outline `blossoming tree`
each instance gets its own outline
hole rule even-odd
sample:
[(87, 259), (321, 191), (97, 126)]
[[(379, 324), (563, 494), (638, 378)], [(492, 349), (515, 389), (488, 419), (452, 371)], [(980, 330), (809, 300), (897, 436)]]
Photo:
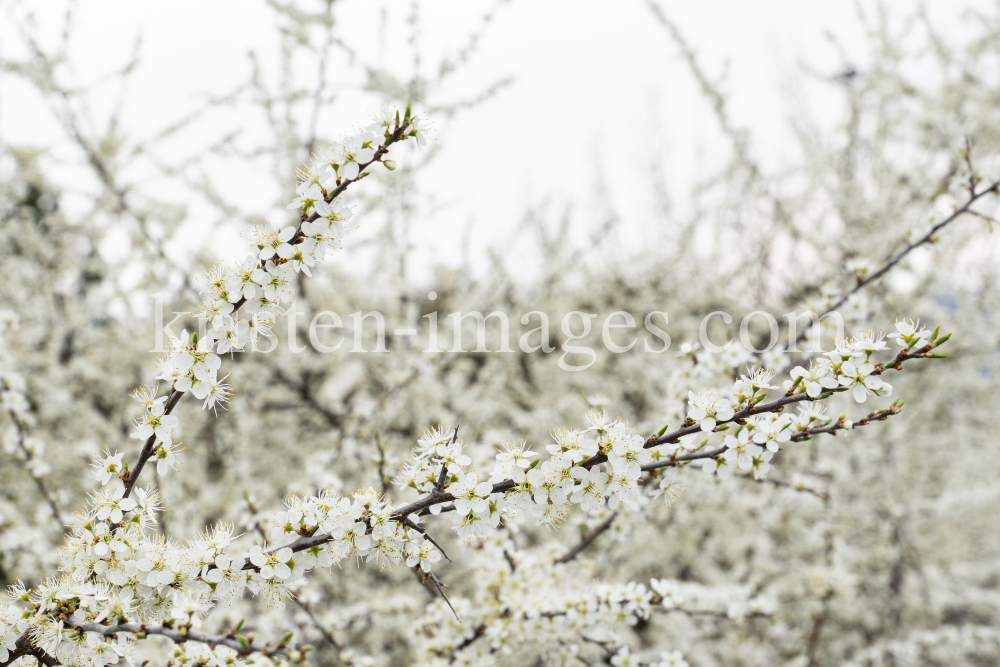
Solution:
[[(730, 176), (759, 226), (719, 227), (709, 255), (738, 261), (697, 266), (698, 243), (678, 254), (668, 271), (659, 259), (635, 271), (597, 271), (575, 290), (551, 288), (579, 259), (576, 249), (554, 248), (538, 285), (441, 273), (439, 302), (404, 284), (381, 282), (375, 289), (324, 260), (333, 249), (353, 250), (349, 232), (387, 203), (360, 194), (395, 187), (414, 170), (407, 146), (426, 143), (426, 123), (407, 106), (385, 105), (364, 128), (326, 146), (317, 141), (284, 202), (293, 219), (249, 229), (249, 246), (204, 272), (197, 326), (171, 339), (162, 358), (124, 342), (149, 329), (109, 315), (120, 296), (97, 252), (98, 225), (70, 225), (57, 205), (59, 193), (25, 152), (4, 191), (4, 235), (2, 399), (8, 422), (0, 550), (9, 599), (0, 605), (0, 664), (248, 664), (279, 663), (566, 664), (822, 664), (851, 658), (874, 662), (945, 646), (950, 660), (988, 651), (990, 624), (963, 617), (973, 602), (988, 608), (988, 587), (959, 566), (929, 505), (919, 505), (921, 493), (976, 515), (990, 498), (935, 479), (989, 465), (970, 438), (990, 402), (992, 361), (972, 345), (994, 345), (980, 308), (949, 309), (929, 286), (906, 295), (879, 292), (883, 276), (938, 243), (937, 269), (926, 278), (946, 294), (966, 294), (950, 279), (967, 266), (968, 222), (988, 222), (997, 187), (945, 121), (949, 141), (909, 139), (932, 166), (943, 152), (955, 158), (904, 184), (880, 147), (886, 136), (848, 124), (849, 154), (885, 157), (865, 190), (828, 152), (838, 184), (827, 195), (838, 217), (856, 228), (841, 241), (801, 234), (817, 222), (807, 213), (789, 220), (770, 212), (809, 208), (813, 190), (793, 196), (764, 179), (745, 151), (736, 150)], [(323, 356), (313, 345), (296, 354), (289, 342), (306, 337), (295, 307), (363, 311), (388, 292), (389, 324), (416, 328), (436, 308), (583, 311), (595, 301), (647, 313), (678, 293), (699, 317), (677, 323), (692, 341), (669, 355), (605, 355), (587, 374), (562, 371), (553, 354), (431, 353), (395, 338), (390, 355)], [(697, 320), (714, 303), (799, 305), (804, 297), (815, 312), (843, 310), (852, 334), (801, 356), (785, 346), (756, 354), (735, 342), (718, 354), (694, 344)], [(885, 112), (865, 97), (883, 93), (902, 74), (877, 69), (863, 91), (846, 90), (857, 114)], [(873, 211), (938, 218), (918, 229), (861, 224), (857, 197)], [(772, 249), (788, 293), (769, 297), (768, 261), (735, 248)], [(103, 205), (120, 212), (133, 201), (107, 168)], [(976, 140), (991, 147), (990, 106), (985, 104)], [(979, 333), (955, 339), (914, 317)], [(817, 286), (844, 263), (850, 270), (832, 289)], [(962, 109), (974, 106), (976, 95), (947, 86)], [(145, 253), (164, 259), (152, 235), (136, 242)], [(288, 345), (270, 356), (261, 349), (277, 339)], [(774, 238), (801, 241), (785, 255)], [(941, 361), (943, 344), (964, 353)], [(718, 220), (726, 220), (732, 203), (722, 200)]]

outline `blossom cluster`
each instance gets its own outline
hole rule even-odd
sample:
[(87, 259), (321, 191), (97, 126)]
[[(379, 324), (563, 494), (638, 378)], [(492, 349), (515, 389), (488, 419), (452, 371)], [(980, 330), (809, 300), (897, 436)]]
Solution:
[[(170, 411), (185, 393), (200, 399), (205, 410), (227, 403), (233, 389), (220, 374), (222, 355), (256, 344), (259, 336), (271, 337), (271, 324), (293, 297), (292, 283), (299, 271), (306, 275), (341, 240), (352, 211), (337, 198), (349, 182), (363, 178), (360, 168), (383, 158), (388, 146), (411, 137), (424, 146), (426, 130), (416, 117), (383, 107), (366, 130), (321, 152), (327, 170), (319, 173), (316, 162), (300, 171), (299, 195), (289, 207), (300, 211), (301, 221), (288, 227), (257, 225), (250, 234), (256, 252), (230, 269), (220, 265), (208, 271), (199, 317), (211, 323), (206, 335), (174, 336), (169, 353), (157, 362), (158, 379), (167, 383), (168, 393), (159, 396), (155, 387), (141, 387), (132, 394), (142, 408), (131, 436), (144, 443), (139, 463), (131, 471), (123, 453), (104, 448), (91, 465), (101, 487), (90, 496), (87, 508), (69, 518), (69, 535), (59, 557), (60, 572), (29, 594), (21, 588), (13, 596), (32, 605), (31, 611), (5, 605), (0, 610), (0, 632), (5, 660), (24, 631), (30, 633), (31, 645), (67, 664), (110, 664), (122, 657), (134, 663), (139, 651), (135, 631), (124, 630), (111, 636), (81, 629), (88, 624), (115, 625), (134, 621), (169, 629), (194, 629), (217, 603), (236, 600), (247, 590), (273, 603), (288, 598), (311, 569), (329, 567), (349, 557), (365, 558), (383, 567), (405, 560), (409, 566), (428, 571), (442, 556), (411, 521), (405, 527), (390, 519), (391, 504), (367, 489), (347, 498), (323, 493), (311, 501), (290, 500), (272, 540), (281, 540), (284, 528), (298, 522), (302, 531), (325, 530), (326, 540), (312, 549), (294, 551), (284, 546), (235, 548), (232, 524), (223, 524), (183, 544), (153, 533), (163, 503), (155, 486), (137, 487), (135, 478), (146, 458), (155, 459), (160, 476), (177, 469), (179, 444), (173, 443), (180, 421)], [(205, 645), (189, 651), (189, 657), (213, 664), (240, 664), (258, 648)], [(26, 414), (22, 379), (2, 366), (4, 408)], [(236, 313), (242, 306), (250, 318), (244, 321)]]
[[(33, 646), (65, 664), (103, 664), (141, 660), (141, 634), (183, 632), (178, 657), (198, 663), (244, 665), (263, 652), (297, 661), (303, 656), (282, 643), (262, 647), (224, 637), (199, 640), (197, 633), (214, 607), (234, 602), (248, 592), (273, 605), (294, 596), (312, 571), (350, 562), (373, 564), (381, 570), (403, 565), (438, 585), (434, 569), (445, 555), (422, 521), (447, 512), (452, 529), (466, 544), (504, 544), (504, 529), (527, 523), (555, 527), (578, 505), (589, 515), (624, 510), (661, 495), (670, 502), (680, 493), (684, 468), (694, 464), (723, 478), (738, 471), (766, 480), (774, 456), (789, 443), (852, 426), (854, 422), (826, 417), (821, 401), (846, 391), (859, 403), (893, 394), (881, 373), (910, 359), (939, 356), (931, 351), (947, 340), (908, 320), (896, 322), (899, 355), (883, 363), (873, 357), (887, 349), (886, 336), (869, 329), (791, 372), (781, 399), (766, 402), (776, 371), (752, 366), (729, 387), (704, 388), (704, 376), (687, 391), (686, 416), (676, 430), (645, 437), (626, 421), (595, 408), (582, 428), (556, 428), (542, 458), (524, 441), (507, 441), (484, 466), (455, 430), (442, 426), (425, 432), (394, 480), (399, 489), (416, 491), (417, 499), (401, 506), (369, 486), (347, 495), (328, 490), (290, 498), (265, 526), (265, 543), (244, 547), (231, 524), (223, 523), (183, 543), (155, 531), (163, 502), (155, 486), (137, 487), (137, 477), (147, 460), (155, 459), (159, 476), (177, 469), (179, 445), (173, 442), (180, 422), (171, 409), (187, 393), (202, 401), (203, 410), (226, 404), (232, 393), (222, 358), (272, 335), (271, 326), (294, 296), (293, 285), (340, 243), (353, 213), (339, 198), (346, 186), (367, 176), (366, 168), (378, 160), (391, 170), (396, 164), (383, 158), (390, 145), (411, 136), (422, 146), (426, 133), (416, 117), (383, 108), (368, 127), (323, 150), (301, 171), (292, 208), (300, 219), (289, 226), (256, 225), (250, 236), (256, 251), (231, 268), (220, 265), (209, 270), (199, 316), (212, 325), (202, 337), (183, 332), (156, 366), (167, 393), (143, 386), (132, 395), (142, 407), (131, 436), (143, 443), (138, 464), (130, 470), (124, 454), (106, 448), (91, 465), (100, 484), (85, 509), (70, 518), (69, 535), (59, 557), (60, 572), (29, 592), (16, 586), (9, 595), (28, 607), (0, 606), (0, 647), (7, 655), (27, 631)], [(675, 582), (581, 583), (547, 555), (546, 566), (516, 568), (500, 595), (503, 612), (480, 625), (489, 651), (511, 649), (508, 638), (536, 633), (557, 645), (565, 634), (583, 635), (605, 649), (612, 664), (638, 664), (621, 644), (621, 631), (658, 612), (680, 609), (683, 598)], [(460, 650), (454, 634), (427, 628), (426, 637), (448, 637), (432, 651), (440, 657)], [(5, 377), (4, 402), (16, 401), (16, 381)], [(513, 566), (519, 556), (529, 566), (532, 555), (502, 546)], [(768, 613), (765, 600), (743, 603), (753, 613)], [(669, 651), (659, 662), (683, 665), (682, 656)], [(790, 403), (800, 403), (798, 415), (783, 412)], [(887, 409), (859, 421), (894, 414)]]
[[(654, 614), (684, 613), (709, 614), (738, 619), (772, 614), (776, 602), (765, 596), (755, 596), (748, 590), (723, 589), (656, 577), (647, 582), (608, 583), (586, 576), (589, 566), (555, 564), (548, 549), (519, 549), (512, 533), (497, 533), (482, 542), (474, 557), (481, 579), (472, 599), (460, 598), (452, 600), (460, 621), (441, 603), (429, 606), (416, 631), (421, 664), (455, 663), (484, 665), (515, 664), (528, 659), (554, 665), (569, 660), (597, 658), (591, 663), (606, 661), (618, 652), (627, 651), (627, 630), (651, 619)], [(671, 652), (678, 660), (684, 657), (678, 652)]]

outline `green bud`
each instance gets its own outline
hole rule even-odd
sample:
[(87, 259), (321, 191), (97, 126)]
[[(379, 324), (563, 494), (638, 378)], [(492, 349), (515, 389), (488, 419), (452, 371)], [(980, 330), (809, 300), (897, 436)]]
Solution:
[(396, 161), (387, 159), (382, 161), (383, 165), (390, 171), (394, 171), (397, 167)]
[(949, 340), (952, 334), (950, 333), (941, 337), (935, 341), (935, 347), (940, 345), (944, 343), (948, 340)]
[(287, 644), (292, 638), (294, 633), (292, 632), (288, 632), (282, 637), (281, 644), (283, 645)]
[(657, 433), (657, 437), (661, 436), (666, 432), (669, 427), (668, 423), (662, 427)]

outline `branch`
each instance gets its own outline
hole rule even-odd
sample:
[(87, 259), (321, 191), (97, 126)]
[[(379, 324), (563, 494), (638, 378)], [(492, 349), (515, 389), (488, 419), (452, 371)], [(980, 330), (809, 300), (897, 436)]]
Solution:
[[(412, 120), (408, 114), (386, 140), (383, 145), (378, 147), (372, 160), (359, 166), (359, 175), (355, 180), (338, 179), (338, 185), (326, 198), (327, 202), (333, 201), (345, 191), (349, 185), (362, 179), (365, 175), (364, 170), (388, 152), (388, 146), (399, 141), (407, 139), (407, 132)], [(137, 481), (142, 469), (155, 450), (156, 438), (154, 434), (147, 439), (137, 461), (125, 484), (125, 492), (124, 497), (128, 498)], [(177, 403), (185, 392), (179, 392), (171, 387), (171, 392), (165, 407), (164, 414), (170, 414)], [(319, 216), (314, 211), (310, 216), (302, 218), (291, 241), (292, 244), (300, 244), (305, 238), (301, 233), (301, 222), (317, 220)], [(246, 299), (242, 296), (233, 306), (232, 317), (246, 303)]]
[(752, 473), (742, 474), (733, 476), (762, 484), (770, 484), (784, 488), (790, 489), (796, 491), (800, 491), (812, 494), (824, 502), (829, 500), (827, 496), (809, 487), (795, 485), (784, 481), (772, 478), (768, 478), (758, 479), (754, 477)]
[[(796, 442), (809, 439), (814, 435), (825, 434), (836, 435), (837, 431), (864, 426), (876, 421), (883, 421), (892, 415), (901, 413), (901, 405), (895, 404), (888, 408), (870, 413), (865, 417), (857, 421), (848, 423), (842, 415), (834, 422), (828, 426), (807, 429), (794, 433), (791, 437), (791, 441)], [(641, 467), (642, 472), (650, 471), (697, 459), (716, 458), (727, 450), (729, 446), (723, 445), (718, 448), (710, 450), (704, 450), (676, 456), (647, 464)], [(796, 396), (805, 396), (805, 394), (797, 394)], [(789, 484), (793, 488), (799, 488)], [(779, 485), (783, 483), (775, 482)]]
[(812, 435), (825, 434), (835, 435), (838, 430), (852, 429), (863, 426), (875, 421), (883, 421), (887, 419), (891, 416), (900, 413), (902, 409), (901, 404), (894, 404), (887, 408), (882, 410), (874, 411), (861, 419), (853, 422), (848, 423), (842, 415), (832, 423), (824, 427), (810, 428), (798, 432), (792, 435), (792, 441), (798, 441), (811, 439)]
[(423, 579), (429, 579), (434, 585), (438, 592), (444, 600), (455, 616), (456, 620), (462, 623), (460, 618), (443, 589), (444, 585), (438, 578), (434, 572), (429, 572), (423, 575)]
[[(805, 401), (815, 401), (827, 398), (834, 392), (826, 392), (815, 399), (804, 393), (783, 396), (769, 403), (757, 406), (748, 406), (723, 423), (737, 422), (753, 415), (781, 411), (787, 405)], [(456, 500), (455, 496), (443, 490), (436, 489), (421, 498), (399, 508), (392, 513), (391, 518), (403, 524), (408, 515)], [(729, 448), (725, 445), (715, 449), (686, 452), (644, 465), (640, 469), (645, 472), (699, 459), (714, 458), (722, 454)], [(933, 346), (929, 344), (916, 351), (904, 348), (888, 364), (878, 364), (871, 375), (880, 375), (889, 368), (900, 370), (905, 361), (928, 357)], [(269, 549), (266, 553), (274, 553), (280, 548), (288, 547), (295, 553), (328, 543), (334, 537), (326, 532), (303, 536), (289, 544)], [(650, 448), (669, 443), (677, 442), (683, 436), (700, 431), (700, 425), (692, 424), (655, 438), (651, 437), (643, 447)], [(835, 424), (815, 429), (808, 429), (793, 437), (794, 441), (825, 433), (832, 434), (847, 427), (847, 423), (839, 421)], [(871, 414), (851, 424), (851, 428), (866, 425), (874, 421), (881, 421), (899, 412), (898, 405)], [(499, 493), (514, 489), (517, 485), (512, 479), (494, 483), (490, 493)], [(583, 461), (580, 466), (588, 469), (607, 460), (606, 455), (600, 454)], [(256, 569), (251, 563), (246, 563), (243, 569)]]
[(415, 530), (422, 535), (438, 549), (441, 553), (449, 562), (453, 562), (451, 559), (437, 541), (424, 529), (407, 517), (403, 517), (399, 522), (403, 525)]
[[(128, 498), (138, 480), (140, 474), (146, 463), (153, 455), (156, 450), (155, 444), (156, 440), (156, 434), (149, 436), (146, 440), (135, 465), (129, 474), (128, 478), (125, 482), (125, 491), (123, 497)], [(171, 414), (174, 408), (185, 393), (178, 391), (171, 387), (171, 391), (164, 407), (164, 414)]]
[(615, 511), (599, 524), (583, 536), (580, 541), (562, 556), (554, 561), (555, 564), (563, 564), (572, 560), (598, 538), (602, 534), (608, 530), (616, 519), (619, 513)]
[[(359, 181), (366, 176), (365, 170), (375, 162), (379, 162), (384, 155), (388, 153), (389, 146), (400, 141), (406, 140), (409, 127), (411, 123), (411, 119), (408, 115), (376, 151), (372, 160), (360, 165), (358, 177), (352, 180), (337, 178), (337, 187), (326, 195), (325, 200), (328, 204), (333, 201), (343, 193), (351, 184)], [(311, 222), (316, 220), (320, 217), (314, 210), (309, 216), (302, 215), (295, 233), (289, 243), (293, 245), (302, 243), (305, 237), (301, 233), (302, 222)], [(234, 305), (234, 314), (246, 301), (245, 297), (241, 297)]]
[(382, 487), (383, 496), (388, 496), (389, 491), (389, 487), (388, 487), (390, 479), (385, 475), (385, 462), (386, 464), (385, 449), (381, 440), (380, 434), (376, 431), (375, 436), (375, 440), (379, 454), (377, 468), (381, 489)]
[(213, 646), (221, 645), (231, 648), (241, 656), (258, 653), (266, 657), (275, 656), (288, 657), (288, 649), (283, 645), (255, 644), (242, 637), (211, 635), (184, 628), (177, 629), (164, 625), (149, 625), (133, 623), (120, 623), (110, 626), (92, 622), (74, 622), (71, 618), (66, 624), (83, 632), (93, 632), (109, 637), (121, 632), (138, 635), (161, 635), (179, 644), (189, 641), (194, 641)]
[[(942, 221), (932, 226), (928, 232), (916, 242), (907, 242), (893, 253), (885, 263), (864, 279), (858, 282), (853, 288), (842, 295), (819, 316), (822, 316), (834, 311), (848, 301), (853, 295), (885, 274), (913, 250), (925, 244), (933, 242), (935, 236), (939, 231), (959, 218), (966, 213), (992, 221), (990, 217), (971, 209), (972, 205), (985, 195), (1000, 191), (1000, 180), (993, 182), (984, 189), (976, 192), (974, 184), (970, 184), (969, 197), (965, 203)], [(795, 342), (801, 341), (807, 334), (808, 327), (797, 334)]]
[(33, 645), (31, 639), (30, 628), (24, 631), (16, 640), (14, 650), (10, 652), (8, 659), (0, 664), (0, 667), (6, 667), (12, 664), (20, 658), (26, 656), (32, 656), (36, 658), (38, 662), (48, 667), (52, 667), (60, 664), (56, 659), (40, 648)]
[(343, 416), (327, 408), (321, 404), (315, 395), (309, 381), (308, 371), (303, 371), (301, 383), (285, 374), (279, 365), (271, 362), (266, 362), (278, 380), (280, 382), (297, 393), (307, 407), (311, 408), (323, 417), (332, 428), (343, 429)]
[[(49, 492), (42, 478), (34, 474), (30, 468), (30, 464), (34, 457), (31, 452), (27, 449), (25, 442), (25, 430), (20, 420), (14, 410), (9, 410), (8, 413), (15, 425), (17, 433), (17, 445), (28, 462), (29, 474), (35, 482), (36, 486), (53, 513), (54, 517), (62, 527), (64, 534), (71, 532), (60, 512), (53, 498)], [(9, 388), (5, 381), (4, 386)]]
[(297, 605), (306, 613), (314, 626), (333, 647), (339, 651), (343, 651), (345, 646), (337, 642), (332, 633), (322, 626), (313, 613), (309, 605), (303, 602), (295, 596), (291, 599)]

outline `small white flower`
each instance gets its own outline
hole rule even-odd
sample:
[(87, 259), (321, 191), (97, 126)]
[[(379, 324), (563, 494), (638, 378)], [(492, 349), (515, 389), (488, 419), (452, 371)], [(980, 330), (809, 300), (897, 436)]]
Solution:
[(580, 467), (574, 467), (571, 472), (572, 476), (580, 482), (574, 489), (571, 500), (574, 504), (580, 504), (584, 510), (590, 512), (598, 510), (604, 504), (605, 492), (609, 479), (609, 475), (601, 470), (598, 464), (587, 470)]
[[(297, 198), (286, 207), (290, 210), (296, 210), (301, 209), (303, 214), (308, 215), (316, 204), (320, 202), (325, 203), (323, 194), (318, 182), (309, 182)], [(261, 259), (267, 259), (262, 256)]]
[(913, 320), (903, 319), (895, 321), (896, 333), (890, 333), (887, 337), (895, 339), (898, 344), (902, 347), (907, 347), (918, 348), (924, 346), (932, 334), (932, 332), (921, 325), (919, 319), (915, 323)]
[[(831, 360), (821, 358), (810, 362), (810, 367), (808, 371), (801, 366), (797, 366), (789, 373), (794, 380), (802, 378), (801, 384), (805, 386), (807, 395), (812, 398), (817, 398), (826, 389), (834, 389), (841, 385), (833, 375), (834, 369)], [(792, 382), (786, 382), (786, 390), (791, 388)]]
[(852, 395), (858, 403), (864, 403), (870, 394), (891, 396), (892, 386), (884, 382), (880, 377), (871, 375), (875, 368), (873, 364), (867, 363), (857, 366), (854, 362), (847, 361), (841, 367), (842, 374), (839, 378), (839, 382), (843, 386), (852, 388)]
[(882, 350), (886, 348), (886, 343), (884, 339), (887, 335), (881, 331), (876, 333), (874, 329), (870, 329), (860, 332), (856, 338), (851, 341), (851, 345), (853, 349), (869, 356), (873, 352)]
[(175, 447), (172, 443), (161, 443), (159, 447), (153, 455), (157, 460), (157, 471), (158, 475), (163, 476), (167, 474), (169, 470), (177, 470), (175, 464), (176, 460)]
[(731, 404), (720, 393), (710, 390), (704, 390), (696, 394), (689, 391), (689, 403), (688, 416), (694, 421), (699, 423), (702, 431), (710, 432), (714, 430), (718, 421), (726, 422), (733, 418), (735, 412)]
[(118, 476), (122, 471), (122, 462), (123, 452), (118, 452), (112, 456), (109, 449), (105, 448), (104, 453), (104, 457), (96, 459), (91, 465), (97, 470), (95, 477), (101, 482), (102, 486), (106, 486), (111, 479)]
[(125, 486), (118, 486), (110, 495), (99, 497), (99, 505), (97, 511), (97, 518), (103, 521), (108, 520), (113, 524), (117, 524), (121, 522), (123, 518), (123, 513), (133, 510), (136, 506), (135, 501), (130, 498), (124, 498)]

